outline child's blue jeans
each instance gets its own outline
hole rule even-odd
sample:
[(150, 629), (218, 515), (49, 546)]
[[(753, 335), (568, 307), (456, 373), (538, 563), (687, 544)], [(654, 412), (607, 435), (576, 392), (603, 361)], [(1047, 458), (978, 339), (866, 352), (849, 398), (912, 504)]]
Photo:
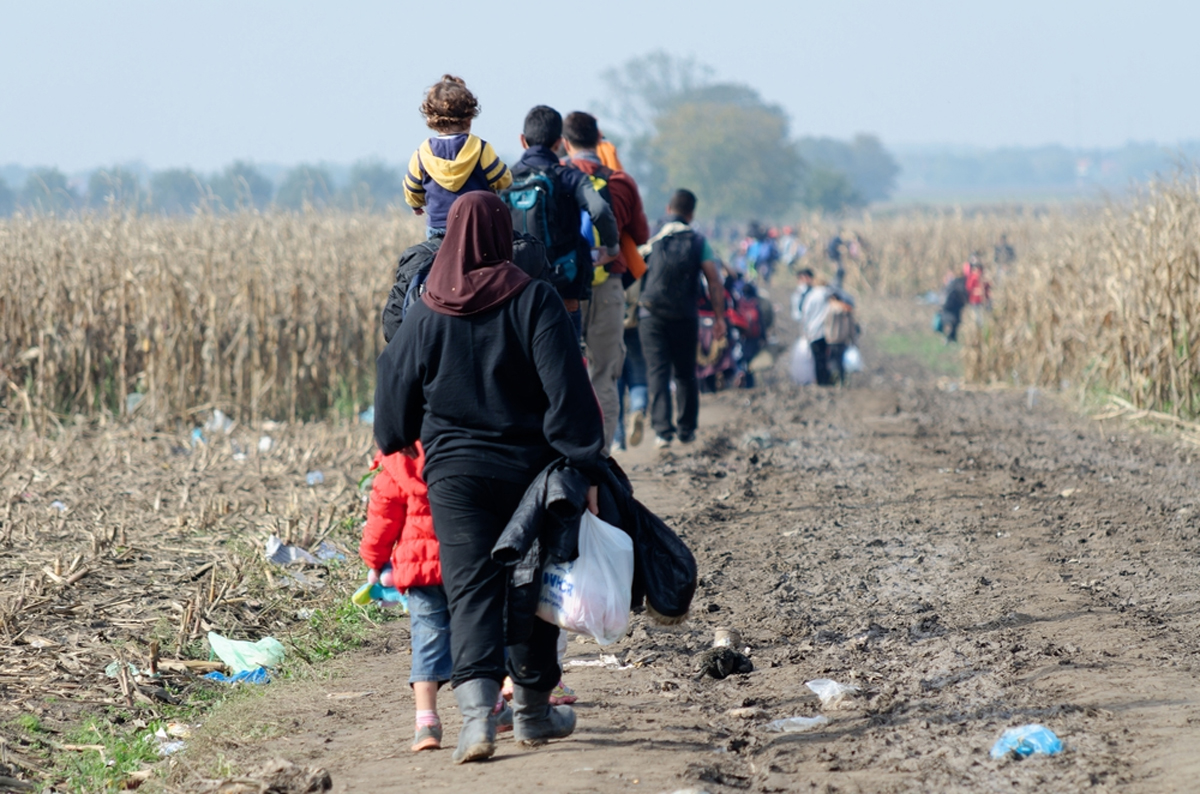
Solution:
[(450, 617), (446, 593), (441, 585), (408, 588), (407, 594), (411, 625), (412, 662), (409, 683), (434, 681), (442, 684), (450, 680), (453, 670), (450, 637)]

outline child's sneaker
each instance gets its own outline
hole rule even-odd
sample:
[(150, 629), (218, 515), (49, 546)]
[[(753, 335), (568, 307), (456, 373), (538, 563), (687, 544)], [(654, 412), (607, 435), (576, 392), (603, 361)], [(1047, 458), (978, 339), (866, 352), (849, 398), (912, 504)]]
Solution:
[(577, 702), (578, 698), (573, 689), (568, 686), (561, 679), (551, 694), (549, 701), (552, 706), (565, 705), (569, 705)]
[(441, 749), (442, 727), (439, 723), (432, 725), (425, 725), (417, 727), (413, 744), (411, 748), (413, 752)]
[(493, 711), (496, 716), (496, 727), (497, 733), (503, 733), (512, 731), (514, 722), (514, 711), (507, 701), (501, 696)]

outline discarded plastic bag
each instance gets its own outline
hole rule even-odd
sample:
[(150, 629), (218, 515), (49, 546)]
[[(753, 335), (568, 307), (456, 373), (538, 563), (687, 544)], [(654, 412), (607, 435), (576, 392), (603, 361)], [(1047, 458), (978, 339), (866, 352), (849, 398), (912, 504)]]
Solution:
[(844, 351), (843, 358), (843, 368), (845, 372), (851, 373), (862, 372), (864, 367), (861, 354), (857, 346), (851, 345)]
[(1049, 729), (1039, 724), (1028, 724), (1019, 727), (1006, 730), (992, 748), (989, 755), (994, 759), (1000, 759), (1012, 753), (1024, 758), (1034, 754), (1056, 755), (1062, 751), (1063, 747), (1061, 740)]
[(571, 562), (546, 564), (542, 576), (542, 583), (536, 615), (544, 620), (571, 631), (593, 637), (602, 645), (610, 644), (623, 637), (629, 622), (634, 565), (633, 541), (628, 534), (585, 511), (581, 519), (579, 535), (579, 556)]
[(253, 670), (239, 672), (231, 676), (227, 676), (219, 672), (215, 671), (202, 676), (203, 678), (219, 682), (232, 684), (243, 683), (259, 685), (270, 683), (270, 678), (269, 673), (265, 667), (259, 667)]
[(306, 550), (297, 546), (283, 543), (279, 536), (272, 534), (266, 542), (264, 552), (267, 560), (273, 563), (285, 566), (297, 562), (313, 565), (322, 565), (323, 561)]
[(222, 410), (215, 409), (210, 418), (202, 428), (214, 434), (220, 432), (229, 435), (232, 431), (234, 423), (232, 419), (226, 415)]
[(857, 693), (860, 689), (856, 686), (843, 684), (830, 679), (816, 679), (805, 682), (805, 686), (819, 697), (823, 708), (835, 708), (846, 695)]
[(801, 337), (795, 344), (792, 351), (789, 372), (792, 381), (798, 385), (808, 385), (816, 382), (815, 364), (807, 338)]
[(811, 717), (800, 717), (800, 716), (772, 721), (765, 726), (768, 731), (780, 733), (796, 733), (809, 731), (829, 723), (828, 718), (822, 715)]
[(207, 637), (214, 654), (234, 673), (253, 671), (261, 667), (271, 668), (283, 661), (285, 653), (283, 645), (273, 637), (267, 637), (255, 642), (232, 640), (210, 631)]

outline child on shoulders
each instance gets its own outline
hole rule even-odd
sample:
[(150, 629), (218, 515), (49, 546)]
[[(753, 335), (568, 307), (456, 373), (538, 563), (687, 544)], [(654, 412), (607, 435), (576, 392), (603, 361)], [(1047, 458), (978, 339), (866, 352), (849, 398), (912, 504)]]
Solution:
[(411, 158), (403, 183), (405, 199), (418, 215), (426, 215), (428, 237), (444, 236), (449, 208), (458, 196), (474, 190), (500, 191), (512, 184), (512, 177), (506, 165), (499, 158), (490, 144), (471, 133), (472, 120), (481, 112), (478, 102), (461, 78), (446, 74), (440, 82), (429, 88), (420, 109), (428, 127), (438, 134), (424, 141)]

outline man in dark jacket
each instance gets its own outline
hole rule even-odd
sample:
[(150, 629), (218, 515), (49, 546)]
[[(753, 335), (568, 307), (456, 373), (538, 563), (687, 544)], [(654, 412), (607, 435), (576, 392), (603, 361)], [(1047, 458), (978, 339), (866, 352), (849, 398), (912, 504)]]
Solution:
[[(707, 283), (713, 307), (725, 307), (724, 291), (714, 254), (707, 240), (689, 227), (695, 213), (696, 197), (691, 191), (680, 189), (673, 194), (667, 206), (669, 220), (650, 242), (647, 260), (648, 269), (640, 303), (639, 333), (646, 361), (652, 425), (656, 434), (656, 447), (668, 448), (678, 432), (679, 442), (687, 444), (694, 440), (698, 420), (699, 396), (696, 368), (696, 358), (699, 335), (699, 281), (702, 273)], [(673, 372), (680, 402), (678, 424), (673, 421), (670, 385)], [(714, 321), (714, 339), (724, 339), (726, 331), (723, 317), (718, 313)]]
[(552, 207), (548, 208), (554, 227), (548, 230), (534, 230), (523, 225), (527, 218), (517, 218), (524, 213), (514, 207), (513, 212), (517, 230), (547, 237), (547, 259), (554, 267), (574, 254), (567, 283), (560, 283), (556, 286), (576, 327), (577, 335), (581, 333), (580, 301), (589, 298), (593, 271), (591, 244), (580, 234), (581, 212), (588, 212), (599, 239), (601, 256), (596, 265), (604, 265), (614, 260), (619, 252), (619, 239), (616, 221), (611, 208), (594, 188), (584, 172), (561, 165), (555, 151), (561, 147), (563, 124), (561, 114), (547, 106), (536, 106), (527, 113), (520, 141), (525, 152), (512, 169), (514, 181), (512, 188), (503, 195), (512, 196), (533, 176), (544, 174), (553, 184)]

